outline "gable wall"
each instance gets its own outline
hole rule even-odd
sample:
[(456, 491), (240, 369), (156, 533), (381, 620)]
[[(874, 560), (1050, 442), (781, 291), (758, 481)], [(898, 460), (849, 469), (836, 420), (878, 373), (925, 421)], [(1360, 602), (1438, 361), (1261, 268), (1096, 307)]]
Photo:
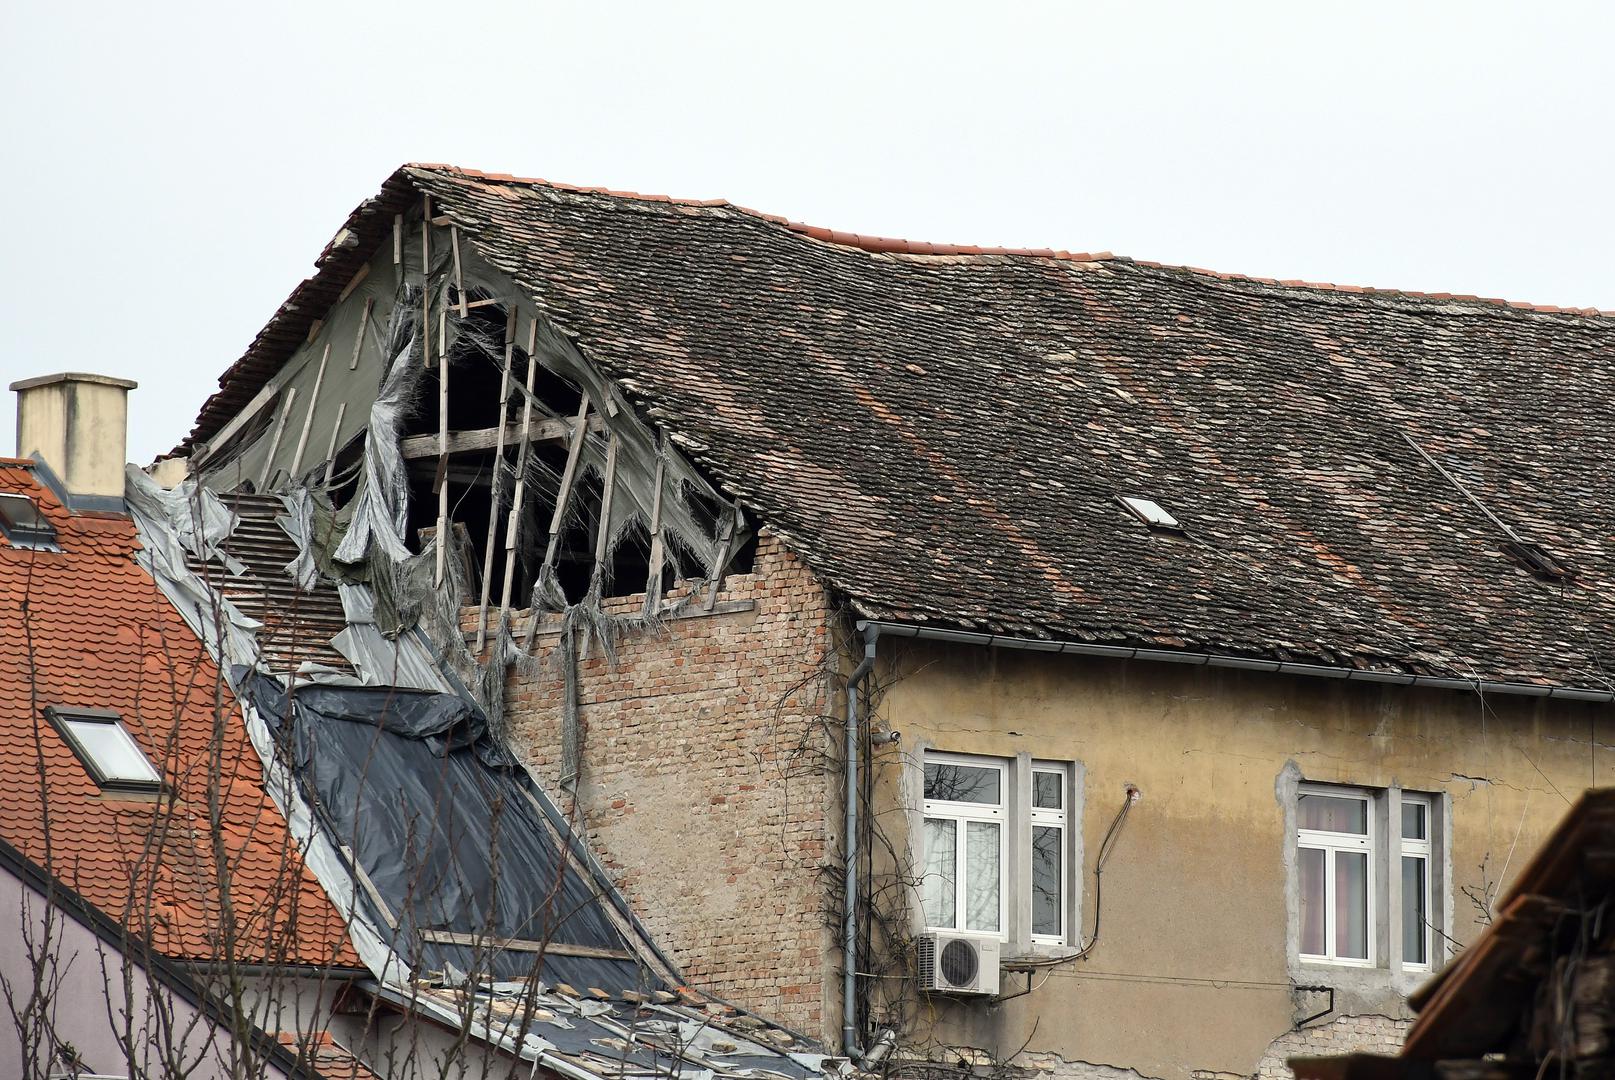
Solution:
[[(651, 934), (689, 982), (811, 1036), (829, 1035), (837, 1019), (829, 1014), (839, 992), (821, 872), (839, 817), (831, 808), (826, 752), (836, 744), (822, 718), (832, 705), (822, 665), (831, 658), (830, 609), (824, 590), (775, 536), (762, 536), (752, 574), (730, 574), (711, 614), (667, 621), (664, 632), (635, 635), (618, 642), (615, 666), (595, 647), (579, 665), (582, 776), (574, 806), (560, 788), (562, 669), (556, 660), (558, 634), (541, 634), (536, 651), (546, 663), (535, 675), (512, 674), (507, 715), (514, 746), (569, 812), (576, 812), (597, 852)], [(607, 599), (607, 612), (637, 613), (642, 596)]]

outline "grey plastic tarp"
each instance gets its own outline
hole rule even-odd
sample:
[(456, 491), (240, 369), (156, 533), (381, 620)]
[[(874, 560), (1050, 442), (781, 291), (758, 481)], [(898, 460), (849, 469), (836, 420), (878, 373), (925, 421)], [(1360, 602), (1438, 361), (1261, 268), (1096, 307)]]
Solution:
[(565, 858), (545, 820), (544, 795), (489, 737), (486, 718), (476, 707), (455, 695), (386, 688), (300, 685), (290, 698), (275, 679), (238, 667), (231, 676), (260, 712), (324, 828), (368, 876), (387, 911), (375, 913), (384, 936), (389, 921), (397, 922), (393, 948), (417, 970), (509, 979), (537, 975), (545, 982), (618, 991), (667, 988), (644, 964), (631, 960), (545, 953), (535, 972), (536, 953), (517, 949), (490, 950), (416, 939), (419, 930), (554, 943), (639, 954), (604, 908), (612, 902), (572, 860)]

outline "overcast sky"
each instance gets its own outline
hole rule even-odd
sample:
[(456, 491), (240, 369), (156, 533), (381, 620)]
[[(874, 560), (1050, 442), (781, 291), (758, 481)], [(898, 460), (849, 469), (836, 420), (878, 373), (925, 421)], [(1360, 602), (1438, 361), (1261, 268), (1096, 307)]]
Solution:
[[(0, 196), (10, 254), (0, 272), (0, 377), (80, 370), (132, 377), (130, 459), (145, 463), (181, 438), (216, 381), (296, 284), (349, 211), (403, 161), (422, 160), (652, 193), (721, 198), (822, 226), (929, 241), (1097, 250), (1244, 273), (1615, 308), (1610, 51), (1615, 5), (1193, 4), (756, 4), (340, 3), (8, 3), (0, 32)], [(0, 454), (14, 449), (13, 404), (0, 410)]]

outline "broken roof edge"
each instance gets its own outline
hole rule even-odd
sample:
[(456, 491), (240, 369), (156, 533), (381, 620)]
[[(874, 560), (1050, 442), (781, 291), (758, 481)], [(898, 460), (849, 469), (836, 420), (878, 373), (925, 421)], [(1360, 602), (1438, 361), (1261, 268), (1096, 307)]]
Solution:
[(1270, 278), (1118, 256), (1108, 252), (1074, 253), (1049, 249), (1003, 248), (927, 243), (827, 229), (739, 205), (725, 199), (693, 199), (615, 190), (476, 170), (445, 164), (414, 162), (401, 165), (385, 179), (378, 193), (360, 202), (315, 260), (316, 272), (296, 285), (239, 357), (219, 376), (219, 389), (204, 402), (190, 431), (168, 456), (187, 455), (196, 444), (208, 440), (272, 373), (269, 368), (289, 357), (311, 325), (338, 299), (343, 288), (385, 235), (388, 217), (405, 209), (419, 190), (413, 174), (429, 173), (481, 183), (540, 187), (567, 194), (590, 195), (655, 204), (733, 211), (779, 227), (817, 242), (886, 256), (972, 258), (978, 257), (1039, 259), (1072, 266), (1108, 265), (1190, 275), (1208, 282), (1248, 286), (1326, 298), (1402, 301), (1421, 307), (1432, 304), (1455, 305), (1480, 313), (1596, 318), (1615, 317), (1615, 310), (1564, 307), (1467, 295)]

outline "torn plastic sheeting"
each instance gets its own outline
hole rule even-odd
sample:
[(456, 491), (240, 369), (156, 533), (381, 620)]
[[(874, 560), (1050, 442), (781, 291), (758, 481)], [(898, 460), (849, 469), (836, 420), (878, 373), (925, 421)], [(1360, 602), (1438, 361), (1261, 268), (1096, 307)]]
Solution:
[(411, 555), (403, 539), (407, 530), (409, 493), (406, 467), (398, 446), (402, 424), (424, 366), (413, 361), (418, 333), (416, 310), (419, 306), (419, 289), (407, 288), (393, 308), (385, 354), (388, 363), (381, 387), (371, 407), (363, 455), (363, 479), (353, 506), (349, 529), (335, 552), (334, 559), (349, 564), (365, 561), (373, 544), (394, 560), (405, 560)]
[(298, 546), (298, 554), (284, 569), (303, 591), (310, 592), (319, 586), (320, 577), (313, 551), (313, 501), (307, 487), (299, 487), (290, 492), (282, 494), (280, 498), (289, 513), (276, 517), (276, 522)]
[[(176, 542), (182, 550), (205, 562), (218, 558), (230, 574), (239, 575), (246, 569), (242, 563), (222, 552), (221, 546), (230, 536), (239, 522), (237, 515), (226, 507), (213, 491), (200, 487), (191, 479), (166, 491), (142, 470), (131, 464), (125, 467), (125, 498), (131, 509), (164, 526), (155, 536), (164, 545)], [(169, 549), (167, 561), (183, 563), (183, 556)]]
[(184, 485), (167, 492), (136, 466), (126, 466), (126, 499), (142, 545), (135, 560), (154, 578), (194, 632), (215, 657), (226, 656), (240, 663), (257, 663), (256, 631), (262, 626), (217, 595), (186, 563), (187, 552), (205, 559), (232, 532), (237, 518), (223, 507), (213, 492)]
[(334, 841), (349, 848), (399, 926), (394, 946), (417, 970), (468, 971), (503, 979), (540, 975), (545, 981), (614, 988), (661, 988), (661, 981), (635, 961), (504, 950), (477, 955), (470, 946), (416, 940), (415, 930), (540, 941), (630, 952), (634, 949), (600, 908), (608, 902), (556, 845), (535, 802), (544, 797), (487, 736), (486, 720), (479, 709), (457, 696), (388, 688), (300, 687), (292, 693), (292, 716), (287, 720), (287, 696), (274, 679), (243, 673), (243, 690), (255, 702), (279, 745), (286, 749), (306, 797), (316, 805)]
[(231, 673), (231, 688), (240, 707), (246, 730), (264, 770), (264, 785), (283, 817), (305, 861), (339, 910), (348, 918), (350, 940), (368, 969), (379, 979), (407, 979), (410, 971), (372, 929), (372, 921), (355, 918), (358, 902), (351, 875), (319, 828), (276, 750), (269, 729), (249, 698), (241, 692), (240, 681), (258, 660), (255, 630), (261, 625), (240, 612), (228, 599), (213, 592), (177, 553), (183, 546), (172, 531), (167, 515), (152, 513), (161, 506), (137, 494), (154, 483), (142, 472), (130, 465), (126, 492), (138, 493), (128, 502), (143, 547), (135, 556), (223, 670)]
[(368, 585), (341, 583), (338, 588), (348, 625), (332, 639), (331, 645), (346, 658), (364, 683), (371, 686), (393, 686), (437, 692), (452, 690), (444, 680), (431, 653), (415, 636), (407, 634), (389, 637), (376, 625), (374, 594)]

